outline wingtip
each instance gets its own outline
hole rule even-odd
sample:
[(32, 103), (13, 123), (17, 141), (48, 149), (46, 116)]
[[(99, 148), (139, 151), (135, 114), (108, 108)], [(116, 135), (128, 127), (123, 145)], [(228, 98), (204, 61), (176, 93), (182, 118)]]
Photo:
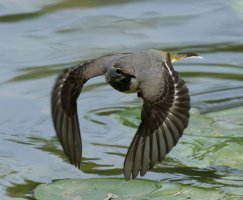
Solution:
[(129, 173), (125, 173), (123, 170), (124, 178), (127, 182), (128, 181), (132, 179), (134, 178), (130, 176), (133, 174)]
[(134, 177), (133, 176), (131, 169), (133, 168), (126, 167), (128, 166), (124, 164), (127, 162), (124, 162), (123, 172), (124, 176), (124, 178), (127, 180), (129, 180)]
[(81, 165), (81, 163), (79, 163), (74, 166), (79, 169), (80, 169)]

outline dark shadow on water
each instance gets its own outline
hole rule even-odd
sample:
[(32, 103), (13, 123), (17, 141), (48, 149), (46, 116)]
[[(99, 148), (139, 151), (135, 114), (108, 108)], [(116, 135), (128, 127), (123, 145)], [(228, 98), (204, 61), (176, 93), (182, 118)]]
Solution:
[(109, 147), (120, 148), (124, 149), (128, 149), (128, 146), (118, 145), (102, 144), (98, 143), (90, 143), (95, 146)]
[[(46, 78), (55, 75), (56, 78), (60, 72), (65, 69), (79, 64), (76, 64), (81, 62), (75, 62), (77, 63), (60, 64), (49, 66), (43, 66), (31, 67), (21, 68), (23, 69), (19, 70), (20, 74), (3, 83), (3, 84), (20, 82), (23, 81), (31, 81)], [(98, 88), (106, 85), (106, 83), (104, 82), (102, 83), (94, 83), (87, 85), (83, 88), (82, 92), (87, 92)]]
[[(157, 167), (150, 171), (161, 174), (159, 176), (163, 177), (163, 174), (165, 174), (164, 178), (160, 179), (163, 180), (167, 180), (184, 184), (191, 185), (198, 187), (208, 188), (215, 187), (234, 186), (239, 187), (243, 187), (243, 175), (242, 177), (243, 172), (242, 170), (225, 166), (210, 166), (206, 168), (201, 168), (184, 166), (174, 167), (168, 167), (164, 166), (166, 167)], [(227, 183), (220, 182), (220, 180), (224, 179), (228, 179), (226, 178), (232, 176), (236, 177), (231, 182)], [(237, 175), (239, 179), (238, 181), (237, 179)], [(165, 164), (166, 166), (166, 161)]]
[[(16, 141), (12, 140), (10, 141), (27, 145), (32, 145), (37, 149), (50, 153), (59, 157), (65, 161), (65, 162), (69, 163), (69, 162), (63, 151), (60, 147), (60, 145), (56, 138), (57, 137), (52, 137), (51, 140), (42, 138), (34, 137), (29, 137), (27, 142)], [(122, 173), (122, 169), (120, 168), (113, 168), (113, 165), (107, 164), (99, 164), (94, 161), (100, 160), (100, 158), (94, 158), (82, 157), (81, 170), (83, 172), (89, 174), (96, 174), (102, 176), (108, 176), (121, 175)], [(117, 146), (115, 147), (121, 148), (125, 148), (127, 147)], [(93, 144), (95, 145), (99, 145), (99, 144)], [(105, 146), (101, 144), (100, 145), (101, 146)]]
[(22, 198), (32, 200), (34, 200), (33, 196), (33, 192), (36, 186), (42, 183), (35, 182), (31, 180), (25, 180), (23, 184), (12, 183), (12, 185), (7, 187), (6, 190), (6, 192), (9, 197), (16, 198)]
[(69, 67), (73, 66), (78, 63), (65, 63), (63, 64), (59, 64), (48, 66), (42, 66), (28, 67), (24, 67), (19, 70), (19, 74), (7, 81), (8, 83), (21, 81), (34, 80), (42, 78), (44, 78), (57, 74), (62, 70)]
[(109, 0), (98, 1), (100, 0), (85, 1), (65, 0), (67, 1), (62, 1), (52, 5), (48, 5), (41, 8), (40, 7), (38, 11), (35, 10), (24, 13), (18, 13), (16, 10), (16, 14), (9, 14), (0, 16), (0, 22), (10, 23), (29, 20), (31, 19), (40, 17), (49, 13), (57, 12), (57, 11), (65, 9), (89, 8), (96, 7), (113, 5), (129, 3), (139, 1), (137, 0), (119, 0), (115, 1)]
[[(89, 160), (84, 158), (81, 165), (81, 171), (87, 174), (94, 174), (102, 176), (109, 176), (122, 175), (123, 173), (122, 168), (112, 168), (113, 165), (105, 164), (98, 164), (94, 162), (88, 161)], [(101, 168), (106, 168), (104, 167), (109, 167), (112, 169), (103, 169)], [(88, 159), (91, 160), (93, 159)]]
[(219, 79), (232, 80), (238, 80), (242, 81), (243, 79), (243, 75), (241, 74), (220, 73), (214, 72), (185, 72), (181, 73), (183, 77), (188, 77), (186, 78), (191, 77), (195, 78), (198, 77), (203, 77)]
[[(190, 45), (181, 45), (177, 47), (168, 48), (167, 51), (172, 52), (195, 52), (199, 54), (202, 53), (210, 53), (229, 52), (237, 52), (241, 53), (243, 50), (243, 44), (239, 43), (229, 42), (222, 43), (210, 43)], [(164, 50), (164, 48), (161, 48), (161, 50)]]
[[(99, 158), (94, 158), (82, 157), (81, 170), (83, 172), (87, 174), (96, 174), (102, 176), (108, 176), (121, 175), (122, 173), (122, 169), (114, 168), (113, 169), (113, 165), (107, 164), (99, 164), (94, 161), (99, 160), (101, 159)], [(52, 139), (53, 140), (48, 140), (41, 138), (32, 138), (34, 137), (30, 138), (35, 144), (36, 148), (50, 153), (56, 155), (61, 158), (66, 162), (69, 163), (68, 159), (67, 158), (64, 154), (62, 150), (63, 149), (58, 148), (60, 147), (59, 143), (54, 136)]]
[(243, 97), (241, 98), (237, 98), (231, 97), (233, 98), (228, 98), (227, 100), (219, 102), (211, 100), (206, 101), (202, 104), (198, 104), (196, 105), (192, 104), (194, 108), (197, 108), (200, 113), (203, 114), (219, 111), (225, 110), (241, 106), (243, 105)]

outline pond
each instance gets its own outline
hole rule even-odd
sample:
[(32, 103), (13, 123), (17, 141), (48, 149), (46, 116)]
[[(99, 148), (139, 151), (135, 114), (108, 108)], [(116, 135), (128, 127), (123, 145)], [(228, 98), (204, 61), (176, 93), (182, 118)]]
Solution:
[(83, 161), (80, 170), (69, 164), (55, 136), (50, 113), (50, 94), (55, 80), (60, 70), (72, 66), (88, 59), (115, 52), (128, 52), (143, 49), (161, 49), (173, 52), (194, 52), (201, 55), (203, 59), (186, 59), (173, 65), (187, 83), (191, 96), (191, 116), (190, 123), (178, 145), (167, 155), (166, 159), (145, 175), (144, 179), (155, 180), (170, 183), (178, 183), (185, 187), (195, 187), (206, 191), (212, 189), (223, 194), (224, 198), (243, 199), (243, 31), (243, 3), (239, 0), (195, 1), (191, 0), (175, 1), (148, 0), (116, 1), (107, 0), (103, 1), (47, 0), (0, 1), (0, 121), (0, 199), (31, 199), (33, 189), (40, 183), (49, 183), (55, 179), (76, 178), (102, 178), (123, 177), (122, 170), (124, 157), (139, 123), (140, 109), (143, 103), (133, 94), (121, 94), (105, 84), (102, 76), (88, 82), (78, 101), (79, 116), (83, 142)]

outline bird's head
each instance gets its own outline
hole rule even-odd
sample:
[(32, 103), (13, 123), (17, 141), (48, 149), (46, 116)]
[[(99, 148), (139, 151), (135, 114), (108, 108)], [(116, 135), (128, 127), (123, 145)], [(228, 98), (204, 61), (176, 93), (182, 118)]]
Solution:
[(133, 67), (126, 63), (121, 62), (117, 62), (113, 64), (110, 69), (109, 68), (105, 74), (106, 80), (114, 89), (115, 89), (121, 92), (137, 92), (138, 83), (135, 76), (135, 72), (134, 67)]

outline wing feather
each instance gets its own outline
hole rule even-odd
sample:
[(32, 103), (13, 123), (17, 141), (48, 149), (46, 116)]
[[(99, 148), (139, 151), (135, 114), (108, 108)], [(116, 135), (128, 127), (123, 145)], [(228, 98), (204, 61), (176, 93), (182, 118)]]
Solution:
[[(180, 77), (178, 73), (173, 68), (169, 54), (167, 54), (166, 61), (162, 63), (160, 80), (154, 82), (157, 84), (162, 81), (161, 89), (154, 85), (157, 90), (158, 95), (156, 96), (148, 90), (148, 85), (151, 87), (153, 83), (147, 81), (152, 81), (145, 78), (140, 86), (141, 96), (143, 97), (144, 103), (141, 115), (141, 123), (128, 150), (128, 152), (124, 164), (124, 174), (127, 179), (131, 177), (134, 178), (140, 173), (141, 176), (145, 175), (148, 169), (151, 169), (157, 162), (161, 161), (170, 150), (175, 146), (182, 135), (184, 130), (188, 126), (190, 103), (189, 93), (184, 81)], [(153, 96), (149, 95), (153, 94)]]
[(80, 130), (77, 111), (77, 100), (81, 92), (83, 86), (86, 81), (91, 78), (103, 74), (101, 67), (97, 65), (96, 60), (91, 61), (68, 69), (66, 69), (62, 72), (57, 79), (54, 87), (52, 93), (51, 106), (52, 104), (52, 117), (55, 130), (58, 138), (63, 148), (64, 152), (67, 156), (72, 164), (76, 166), (76, 167), (80, 167), (80, 165), (82, 154), (82, 146), (81, 139)]

